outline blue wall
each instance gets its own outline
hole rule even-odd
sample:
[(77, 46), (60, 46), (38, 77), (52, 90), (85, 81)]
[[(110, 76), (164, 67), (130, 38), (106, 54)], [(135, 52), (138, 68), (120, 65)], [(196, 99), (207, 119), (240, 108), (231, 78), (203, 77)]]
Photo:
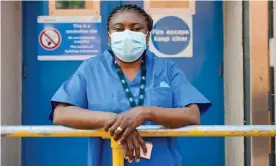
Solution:
[[(223, 23), (222, 2), (209, 2), (196, 2), (196, 14), (193, 18), (194, 54), (193, 58), (178, 58), (174, 59), (181, 67), (186, 74), (189, 80), (207, 97), (212, 101), (213, 106), (208, 113), (202, 116), (202, 124), (224, 124), (223, 91), (223, 78), (219, 77), (218, 68), (219, 61), (223, 59)], [(23, 61), (27, 66), (27, 77), (23, 82), (23, 104), (22, 121), (23, 125), (50, 125), (51, 123), (48, 119), (50, 108), (49, 100), (60, 85), (65, 80), (73, 73), (81, 62), (80, 61), (70, 62), (49, 62), (37, 61), (37, 46), (38, 42), (36, 28), (37, 16), (42, 15), (48, 15), (48, 1), (23, 1)], [(28, 138), (22, 140), (22, 166), (79, 166), (86, 165), (87, 157), (87, 138)], [(224, 138), (181, 138), (178, 143), (182, 150), (183, 162), (187, 166), (220, 166), (224, 165)], [(108, 14), (114, 7), (126, 2), (111, 2), (103, 1), (101, 4), (101, 12), (103, 24), (102, 48), (107, 48), (107, 39), (106, 22)], [(142, 6), (143, 2), (135, 2)]]

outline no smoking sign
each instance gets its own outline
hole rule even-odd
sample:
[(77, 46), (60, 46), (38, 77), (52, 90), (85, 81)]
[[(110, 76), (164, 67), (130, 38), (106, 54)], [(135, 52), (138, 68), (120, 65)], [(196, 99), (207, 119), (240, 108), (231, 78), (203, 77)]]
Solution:
[(61, 36), (58, 30), (52, 28), (49, 28), (45, 29), (40, 33), (39, 38), (40, 45), (45, 49), (48, 50), (53, 50), (59, 47), (59, 46), (61, 42)]

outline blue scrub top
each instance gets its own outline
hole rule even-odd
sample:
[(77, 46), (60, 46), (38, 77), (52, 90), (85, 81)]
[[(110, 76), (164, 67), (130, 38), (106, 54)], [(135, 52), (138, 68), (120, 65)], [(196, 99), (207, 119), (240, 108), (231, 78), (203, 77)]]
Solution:
[[(62, 84), (51, 100), (52, 110), (58, 102), (68, 103), (85, 109), (99, 111), (120, 113), (131, 109), (127, 98), (114, 67), (114, 59), (109, 51), (105, 51), (102, 55), (85, 60), (71, 77)], [(158, 57), (148, 50), (146, 52), (146, 70), (147, 68), (145, 95), (145, 100), (144, 105), (149, 106), (154, 106), (168, 108), (179, 108), (184, 107), (190, 104), (198, 104), (201, 114), (209, 108), (211, 104), (196, 88), (192, 86), (176, 63), (170, 60)], [(153, 147), (151, 160), (143, 159), (137, 164), (134, 159), (131, 165), (125, 159), (125, 165), (138, 166), (181, 166), (181, 157), (178, 151), (175, 138), (145, 138), (144, 140), (152, 143)], [(88, 166), (112, 166), (112, 155), (109, 140), (98, 138), (90, 138), (88, 146)], [(138, 99), (141, 73), (140, 71), (132, 82), (128, 82), (137, 104)], [(157, 125), (148, 121), (143, 125)], [(52, 120), (52, 112), (50, 117)]]

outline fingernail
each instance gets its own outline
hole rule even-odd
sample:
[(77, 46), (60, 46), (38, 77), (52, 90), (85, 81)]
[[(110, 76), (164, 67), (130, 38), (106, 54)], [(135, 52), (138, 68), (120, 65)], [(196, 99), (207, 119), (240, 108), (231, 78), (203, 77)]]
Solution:
[(140, 159), (136, 159), (137, 164), (139, 161), (140, 163)]
[(119, 146), (121, 143), (119, 140), (118, 142)]
[(129, 160), (129, 163), (132, 163), (132, 160)]

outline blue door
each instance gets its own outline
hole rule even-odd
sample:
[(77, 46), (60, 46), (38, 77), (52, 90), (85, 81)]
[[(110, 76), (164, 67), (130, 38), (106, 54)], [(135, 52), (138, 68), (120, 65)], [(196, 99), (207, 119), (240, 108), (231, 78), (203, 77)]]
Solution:
[[(202, 116), (202, 124), (224, 124), (223, 89), (223, 80), (219, 69), (223, 56), (223, 23), (222, 2), (214, 2), (196, 2), (196, 13), (193, 17), (193, 49), (194, 53), (192, 58), (180, 58), (174, 59), (181, 67), (195, 87), (199, 89), (213, 104), (208, 113)], [(49, 125), (52, 123), (47, 119), (50, 108), (49, 100), (60, 85), (65, 80), (74, 72), (81, 62), (79, 61), (55, 61), (37, 61), (37, 54), (37, 16), (48, 15), (48, 1), (23, 1), (23, 63), (26, 67), (26, 74), (23, 78), (23, 100), (22, 125)], [(87, 138), (24, 138), (22, 141), (22, 166), (81, 166), (86, 165), (87, 159)], [(181, 148), (181, 153), (183, 157), (183, 165), (188, 166), (220, 166), (224, 165), (224, 138), (182, 138), (178, 141)], [(107, 48), (107, 34), (105, 20), (107, 20), (108, 13), (115, 7), (123, 3), (129, 3), (125, 1), (111, 2), (103, 1), (101, 4), (101, 14), (103, 22), (102, 29), (102, 49)], [(143, 2), (131, 2), (143, 7)]]

